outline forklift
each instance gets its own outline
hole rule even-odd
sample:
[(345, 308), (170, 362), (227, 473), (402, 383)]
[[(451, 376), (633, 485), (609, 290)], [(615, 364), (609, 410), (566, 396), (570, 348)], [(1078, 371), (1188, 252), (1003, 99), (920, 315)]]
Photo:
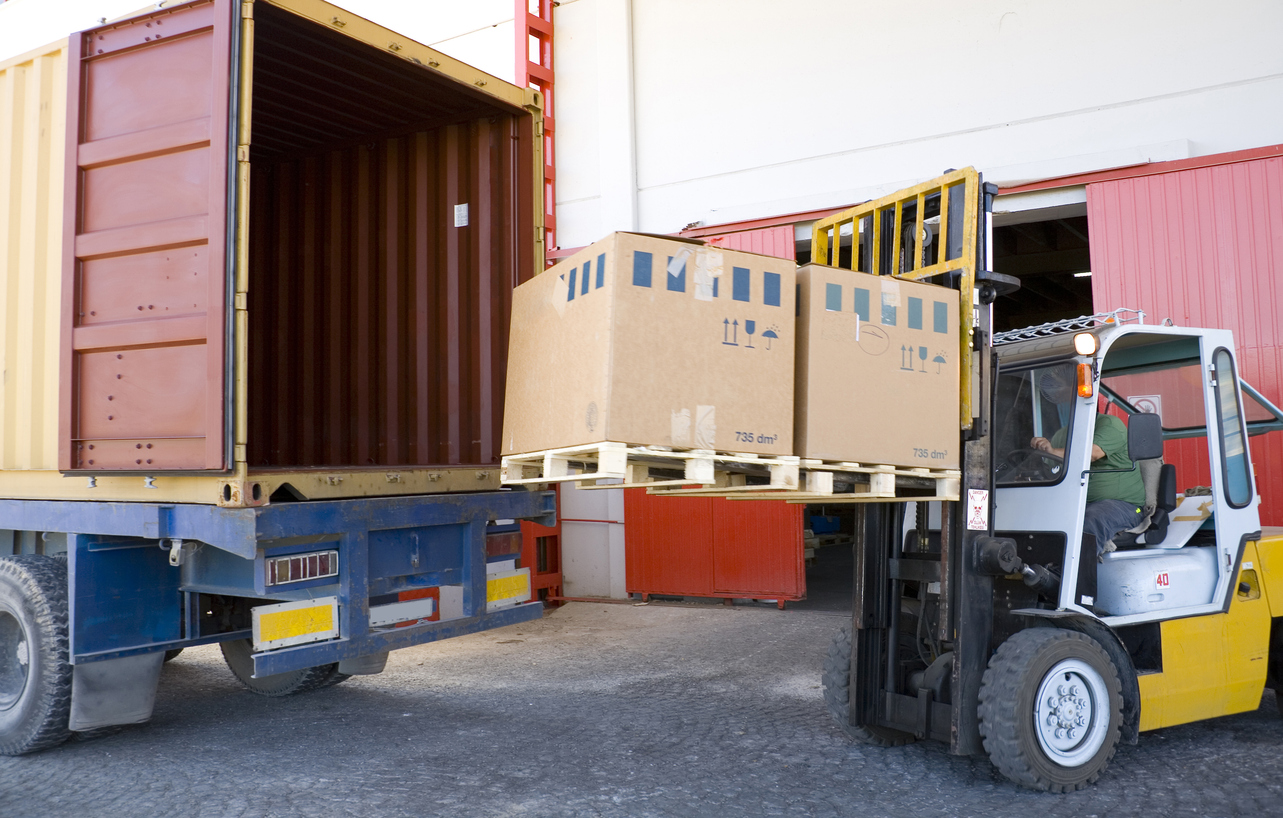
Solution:
[[(857, 271), (950, 285), (960, 293), (963, 358), (960, 424), (963, 457), (959, 501), (912, 501), (913, 489), (901, 489), (901, 501), (856, 505), (852, 620), (833, 639), (823, 671), (826, 706), (851, 739), (884, 747), (927, 739), (946, 742), (954, 755), (986, 755), (1002, 774), (1019, 785), (1050, 792), (1074, 791), (1097, 781), (1122, 740), (1136, 745), (1142, 731), (1258, 709), (1264, 688), (1283, 682), (1283, 529), (1262, 531), (1248, 437), (1283, 428), (1283, 413), (1238, 376), (1230, 331), (1148, 323), (1141, 311), (1121, 310), (996, 334), (991, 330), (994, 301), (1020, 284), (992, 271), (992, 202), (997, 189), (968, 168), (816, 222), (812, 260)], [(1138, 470), (1146, 492), (1142, 520), (1103, 544), (1084, 530), (1084, 511), (1093, 474)], [(1128, 469), (1105, 469), (1091, 458), (1096, 427), (1112, 415), (1126, 425)]]

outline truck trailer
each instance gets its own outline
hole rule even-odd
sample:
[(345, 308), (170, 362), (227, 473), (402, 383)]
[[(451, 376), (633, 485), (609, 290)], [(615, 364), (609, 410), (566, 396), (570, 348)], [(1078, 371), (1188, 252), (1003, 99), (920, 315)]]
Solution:
[(543, 605), (530, 599), (529, 568), (518, 565), (520, 520), (554, 521), (553, 494), (500, 486), (498, 456), (511, 290), (542, 266), (542, 104), (540, 93), (511, 85), (320, 0), (200, 0), (156, 6), (0, 64), (0, 117), (7, 140), (0, 161), (4, 386), (0, 416), (0, 753), (14, 755), (51, 747), (76, 732), (148, 720), (163, 662), (187, 646), (220, 643), (231, 671), (256, 694), (281, 697), (382, 670), (389, 650), (540, 617)]

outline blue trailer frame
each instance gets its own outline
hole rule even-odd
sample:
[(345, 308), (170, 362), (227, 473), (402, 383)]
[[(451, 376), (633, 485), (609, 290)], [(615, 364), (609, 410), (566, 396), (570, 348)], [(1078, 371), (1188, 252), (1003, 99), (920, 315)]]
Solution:
[[(552, 492), (508, 491), (286, 503), (237, 510), (204, 505), (0, 500), (0, 527), (67, 535), (70, 660), (77, 665), (251, 636), (248, 630), (202, 633), (199, 603), (201, 594), (246, 598), (266, 604), (335, 595), (339, 602), (338, 638), (254, 654), (254, 677), (309, 668), (539, 618), (544, 607), (538, 600), (487, 613), (486, 539), (493, 522), (529, 519), (548, 525), (555, 523), (555, 504)], [(369, 598), (442, 585), (462, 586), (462, 617), (395, 628), (369, 628)], [(338, 551), (339, 577), (290, 585), (287, 591), (265, 585), (265, 559), (319, 547)]]

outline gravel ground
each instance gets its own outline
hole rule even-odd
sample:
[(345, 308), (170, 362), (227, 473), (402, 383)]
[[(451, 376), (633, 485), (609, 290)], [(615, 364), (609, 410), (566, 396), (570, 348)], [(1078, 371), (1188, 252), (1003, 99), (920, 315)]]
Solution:
[(1064, 797), (1020, 790), (1000, 777), (985, 759), (953, 758), (941, 744), (924, 743), (888, 750), (850, 744), (827, 715), (820, 692), (820, 667), (829, 639), (846, 617), (829, 612), (702, 604), (621, 605), (573, 603), (549, 613), (540, 621), (396, 652), (382, 675), (354, 678), (339, 687), (277, 701), (248, 694), (226, 670), (217, 647), (190, 649), (166, 667), (153, 720), (148, 724), (23, 758), (0, 758), (0, 816), (434, 816), (1052, 816), (1176, 816), (1283, 815), (1283, 727), (1270, 692), (1257, 712), (1144, 734), (1138, 747), (1123, 746), (1099, 785)]

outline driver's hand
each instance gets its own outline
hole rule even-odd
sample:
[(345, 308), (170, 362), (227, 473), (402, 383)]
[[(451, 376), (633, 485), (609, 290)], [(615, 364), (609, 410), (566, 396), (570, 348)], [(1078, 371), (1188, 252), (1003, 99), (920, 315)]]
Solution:
[(1045, 452), (1051, 452), (1053, 447), (1047, 439), (1042, 437), (1034, 437), (1030, 442), (1030, 447)]

